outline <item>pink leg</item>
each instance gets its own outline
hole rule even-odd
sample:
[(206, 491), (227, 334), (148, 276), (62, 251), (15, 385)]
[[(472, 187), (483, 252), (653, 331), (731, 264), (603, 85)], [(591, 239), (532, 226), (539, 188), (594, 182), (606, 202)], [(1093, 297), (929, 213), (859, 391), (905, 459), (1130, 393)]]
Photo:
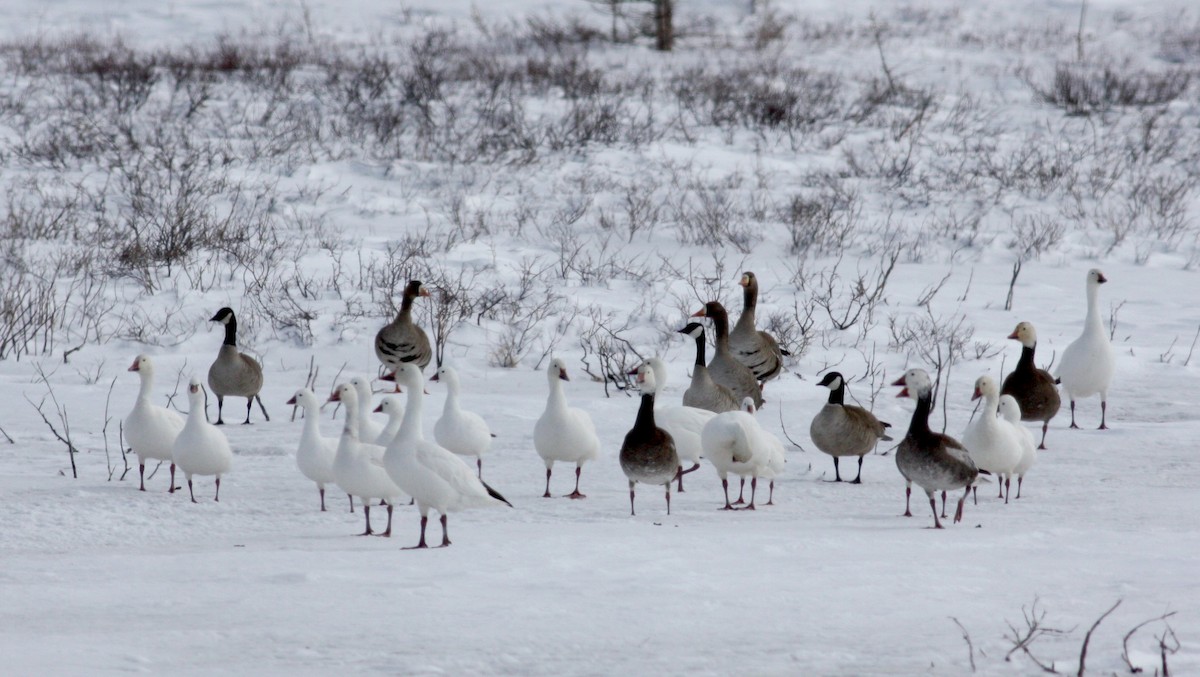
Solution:
[(722, 478), (722, 486), (724, 491), (725, 499), (725, 506), (721, 509), (726, 510), (734, 510), (729, 500), (728, 489), (728, 483), (727, 478)]
[(665, 494), (667, 510), (667, 514), (670, 515), (670, 509), (671, 483), (668, 481), (665, 485)]
[(191, 498), (191, 502), (197, 503), (196, 499), (194, 498), (193, 485), (192, 481), (189, 477), (188, 482), (189, 494)]
[(443, 534), (443, 539), (442, 543), (440, 547), (446, 547), (452, 544), (448, 537), (447, 522), (447, 514), (441, 514), (440, 518)]
[(910, 510), (911, 486), (911, 482), (906, 487), (906, 508), (905, 512), (903, 516), (909, 517), (913, 516)]
[(774, 505), (773, 500), (773, 494), (774, 480), (772, 479), (769, 484), (769, 499), (766, 505)]
[(587, 497), (579, 491), (579, 483), (581, 471), (581, 466), (577, 465), (575, 472), (575, 488), (573, 492), (566, 497), (576, 499), (582, 499)]
[(1102, 413), (1102, 421), (1098, 429), (1103, 430), (1109, 429), (1106, 423), (1106, 400), (1102, 399), (1101, 403)]
[(687, 470), (683, 470), (681, 464), (677, 470), (677, 474), (678, 486), (677, 491), (682, 494), (684, 491), (682, 480), (682, 476), (695, 471), (700, 468), (700, 463), (695, 463), (692, 467)]
[(965, 491), (963, 495), (959, 500), (957, 506), (956, 513), (954, 519), (954, 523), (957, 523), (961, 521), (963, 516), (964, 507), (967, 491)]
[(1078, 429), (1079, 427), (1075, 421), (1075, 401), (1071, 398), (1070, 402), (1071, 422), (1069, 427), (1072, 429)]
[(140, 463), (139, 465), (140, 487), (140, 491), (145, 491), (144, 480), (144, 470), (145, 466), (144, 463)]
[(420, 549), (427, 548), (425, 536), (428, 518), (427, 515), (422, 514), (420, 521), (420, 528), (421, 530), (419, 543), (415, 546), (409, 547), (403, 549)]
[(745, 503), (744, 496), (744, 490), (745, 480), (743, 476), (740, 481), (739, 494), (738, 500), (734, 501), (733, 505), (742, 505)]
[(215, 484), (216, 488), (215, 492), (214, 501), (219, 502), (220, 478), (219, 474), (215, 480)]
[(631, 509), (631, 516), (635, 515), (634, 507), (635, 489), (635, 481), (629, 481), (629, 490)]
[(384, 532), (378, 535), (382, 537), (390, 537), (391, 533), (393, 510), (393, 506), (389, 503), (387, 506), (387, 521), (386, 528)]
[(941, 524), (938, 517), (938, 513), (936, 505), (936, 500), (933, 494), (931, 492), (929, 495), (929, 499), (931, 507), (935, 520), (935, 528), (940, 529), (944, 528)]
[(170, 465), (170, 487), (168, 493), (172, 493), (176, 490), (175, 479), (175, 472), (176, 466), (173, 461)]
[(324, 487), (319, 487), (321, 510), (322, 512), (326, 511), (325, 500), (325, 491)]
[(744, 509), (747, 510), (756, 510), (755, 503), (757, 477), (752, 477), (751, 483), (752, 489), (752, 496), (750, 502)]
[(941, 516), (943, 519), (947, 517), (946, 513), (947, 493), (944, 489), (941, 493), (942, 503), (942, 509)]
[(369, 512), (370, 504), (369, 500), (364, 500), (363, 504), (365, 519), (365, 531), (358, 535), (363, 536), (368, 536), (373, 534), (370, 524)]
[(552, 471), (550, 467), (547, 467), (546, 474), (546, 484), (545, 493), (543, 494), (543, 498), (551, 498), (550, 489), (549, 491), (550, 481)]

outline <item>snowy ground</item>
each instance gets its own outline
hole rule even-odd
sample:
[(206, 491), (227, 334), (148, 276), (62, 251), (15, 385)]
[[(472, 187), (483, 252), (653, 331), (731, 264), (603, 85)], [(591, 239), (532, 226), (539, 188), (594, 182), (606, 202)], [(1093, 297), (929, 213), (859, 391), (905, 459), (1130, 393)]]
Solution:
[[(109, 462), (122, 472), (114, 429), (132, 402), (138, 379), (123, 370), (135, 354), (148, 349), (158, 362), (158, 394), (174, 390), (177, 374), (204, 373), (222, 335), (202, 321), (242, 292), (226, 288), (180, 295), (195, 332), (168, 349), (117, 339), (81, 351), (63, 366), (60, 353), (0, 362), (0, 426), (15, 442), (0, 441), (0, 554), (0, 654), (13, 674), (210, 673), (304, 674), (346, 670), (400, 674), (702, 674), (962, 675), (972, 667), (956, 618), (969, 633), (979, 674), (1026, 675), (1042, 672), (1005, 637), (1035, 601), (1047, 627), (1070, 631), (1041, 637), (1031, 652), (1061, 672), (1075, 674), (1086, 629), (1118, 599), (1123, 603), (1094, 633), (1088, 653), (1089, 674), (1125, 674), (1121, 638), (1136, 624), (1168, 612), (1183, 648), (1169, 659), (1172, 674), (1199, 674), (1200, 585), (1194, 576), (1200, 543), (1197, 383), (1200, 355), (1184, 366), (1196, 328), (1195, 275), (1174, 250), (1139, 261), (1131, 245), (1102, 256), (1092, 233), (1074, 233), (1020, 273), (1013, 311), (1002, 310), (1012, 260), (1002, 236), (965, 252), (936, 245), (896, 266), (880, 313), (915, 316), (924, 290), (950, 274), (931, 308), (942, 317), (961, 313), (995, 355), (954, 366), (946, 432), (959, 436), (971, 415), (969, 382), (1010, 369), (1020, 350), (1004, 338), (1021, 319), (1038, 325), (1040, 363), (1059, 355), (1082, 327), (1086, 268), (1100, 266), (1111, 281), (1101, 289), (1101, 311), (1116, 314), (1117, 377), (1109, 408), (1110, 431), (1097, 431), (1098, 401), (1079, 402), (1080, 431), (1068, 430), (1065, 406), (1019, 500), (1005, 506), (986, 484), (962, 524), (933, 532), (928, 507), (914, 494), (913, 518), (903, 518), (903, 485), (890, 452), (867, 456), (861, 486), (831, 483), (832, 463), (808, 441), (808, 423), (828, 392), (814, 386), (817, 371), (830, 367), (861, 375), (865, 358), (830, 332), (768, 389), (762, 425), (795, 441), (773, 505), (754, 512), (722, 512), (719, 483), (710, 466), (688, 476), (668, 518), (659, 491), (640, 488), (637, 517), (629, 517), (625, 481), (615, 457), (638, 404), (577, 372), (577, 349), (568, 341), (569, 399), (596, 419), (605, 452), (583, 471), (583, 501), (541, 499), (543, 468), (532, 447), (532, 429), (546, 399), (545, 371), (488, 367), (490, 333), (468, 326), (453, 337), (448, 354), (463, 376), (464, 404), (487, 418), (498, 437), (483, 472), (515, 507), (452, 516), (452, 548), (413, 552), (418, 526), (413, 508), (397, 509), (392, 539), (356, 537), (363, 519), (332, 489), (327, 513), (317, 512), (317, 490), (298, 473), (292, 456), (301, 425), (282, 403), (304, 382), (311, 356), (321, 365), (321, 393), (343, 363), (347, 374), (374, 374), (373, 317), (339, 328), (322, 319), (311, 347), (261, 332), (252, 343), (268, 370), (263, 398), (273, 420), (225, 428), (237, 455), (217, 505), (206, 480), (197, 481), (198, 505), (166, 492), (166, 466), (138, 493), (135, 466), (124, 481), (109, 480), (101, 431), (110, 381)], [(153, 44), (174, 35), (205, 36), (309, 9), (313, 23), (345, 39), (368, 26), (412, 21), (368, 2), (347, 13), (342, 3), (121, 3), (121, 10), (29, 1), (15, 3), (7, 36), (94, 26)], [(330, 160), (295, 172), (317, 184), (331, 176), (351, 187), (343, 203), (328, 208), (338, 226), (376, 248), (394, 234), (394, 216), (422, 221), (377, 168)], [(66, 453), (30, 407), (48, 392), (34, 369), (40, 361), (81, 446), (74, 480)], [(788, 308), (790, 261), (767, 241), (743, 260), (764, 281), (764, 305)], [(453, 251), (454, 260), (497, 257), (509, 263), (548, 246), (499, 237)], [(672, 372), (666, 400), (677, 401), (690, 373), (691, 343), (678, 336), (664, 351)], [(621, 282), (571, 288), (570, 294), (616, 308), (646, 292)], [(888, 347), (882, 324), (868, 338), (889, 381), (917, 361)], [(1149, 673), (1158, 666), (1159, 622), (1130, 640), (1130, 659)], [(1122, 25), (1120, 11), (1141, 19), (1152, 3), (1110, 2), (1089, 4), (1099, 26)], [(1075, 3), (1029, 3), (1019, 25), (1071, 21)], [(913, 407), (884, 387), (873, 405), (878, 416), (903, 431)], [(916, 78), (936, 78), (937, 68), (972, 69), (915, 49), (900, 56)], [(748, 144), (687, 150), (709, 161), (750, 163)], [(469, 22), (468, 3), (416, 3), (416, 14)], [(658, 325), (683, 324), (660, 284), (653, 291)], [(632, 248), (644, 252), (678, 247), (669, 234), (653, 233)], [(639, 156), (600, 149), (590, 161), (617, 168)], [(429, 385), (426, 431), (440, 412), (443, 389)], [(559, 465), (551, 489), (558, 497), (571, 490), (571, 468)], [(539, 5), (513, 0), (483, 9), (487, 12), (534, 11)], [(790, 155), (776, 148), (763, 162), (781, 168)], [(898, 215), (905, 229), (919, 230), (924, 217)], [(850, 392), (868, 405), (869, 385), (854, 382)], [(340, 428), (326, 407), (322, 425), (330, 436)], [(865, 270), (878, 256), (850, 251)], [(867, 4), (851, 2), (843, 10), (862, 18)], [(731, 300), (738, 270), (720, 283)], [(1006, 16), (1001, 2), (976, 16)]]

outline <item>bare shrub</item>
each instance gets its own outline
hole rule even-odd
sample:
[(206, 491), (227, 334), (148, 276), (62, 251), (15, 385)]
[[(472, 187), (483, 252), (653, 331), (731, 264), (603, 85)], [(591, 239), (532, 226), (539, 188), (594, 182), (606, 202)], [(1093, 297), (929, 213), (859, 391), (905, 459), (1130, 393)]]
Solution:
[(55, 328), (61, 309), (56, 299), (56, 290), (53, 278), (44, 279), (28, 272), (23, 268), (17, 267), (0, 260), (0, 275), (6, 282), (0, 286), (0, 360), (10, 357), (19, 360), (23, 355), (48, 352), (55, 341)]
[(891, 337), (889, 349), (901, 351), (921, 364), (930, 366), (934, 373), (934, 402), (941, 393), (943, 414), (943, 433), (948, 422), (946, 415), (948, 388), (941, 387), (949, 382), (953, 366), (968, 356), (968, 349), (974, 333), (974, 327), (967, 322), (965, 315), (959, 314), (949, 317), (936, 316), (927, 307), (924, 314), (916, 315), (905, 315), (902, 320), (898, 315), (889, 316), (888, 324)]
[(1149, 106), (1165, 104), (1175, 100), (1186, 90), (1191, 80), (1191, 72), (1180, 68), (1171, 68), (1159, 73), (1141, 69), (1129, 64), (1096, 64), (1076, 62), (1061, 62), (1056, 65), (1051, 81), (1047, 83), (1037, 83), (1027, 76), (1026, 83), (1042, 101), (1063, 109), (1069, 115), (1086, 115), (1107, 110), (1116, 106)]
[(645, 359), (624, 335), (630, 331), (634, 322), (634, 314), (628, 315), (618, 324), (616, 312), (606, 311), (592, 304), (581, 311), (585, 324), (579, 332), (579, 343), (583, 351), (581, 358), (583, 369), (592, 379), (603, 383), (606, 397), (611, 396), (610, 385), (616, 390), (627, 394), (636, 388), (628, 373), (637, 367)]
[(826, 186), (811, 195), (795, 194), (790, 201), (778, 209), (778, 218), (787, 226), (790, 237), (790, 253), (825, 255), (842, 251), (856, 231), (861, 215), (861, 201), (855, 191), (837, 184)]

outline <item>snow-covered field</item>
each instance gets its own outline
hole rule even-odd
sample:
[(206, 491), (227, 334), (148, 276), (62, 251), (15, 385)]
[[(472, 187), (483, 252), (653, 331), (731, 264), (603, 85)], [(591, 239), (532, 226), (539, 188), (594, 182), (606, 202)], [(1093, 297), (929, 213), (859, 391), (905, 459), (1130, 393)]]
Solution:
[[(507, 142), (461, 126), (445, 137), (399, 134), (391, 143), (343, 131), (335, 117), (296, 117), (327, 104), (318, 85), (273, 110), (245, 87), (219, 88), (175, 129), (133, 112), (133, 135), (147, 145), (155, 124), (228, 143), (229, 164), (215, 167), (271, 207), (248, 209), (245, 223), (272, 223), (275, 240), (252, 240), (272, 269), (200, 248), (172, 264), (113, 274), (88, 293), (71, 284), (105, 268), (58, 269), (53, 293), (66, 307), (49, 344), (0, 361), (0, 489), (0, 652), (8, 674), (186, 673), (619, 674), (1024, 675), (1043, 671), (1010, 638), (1044, 611), (1031, 654), (1064, 675), (1077, 673), (1085, 632), (1120, 599), (1088, 643), (1087, 674), (1128, 674), (1121, 639), (1138, 623), (1166, 614), (1182, 648), (1167, 657), (1172, 674), (1198, 674), (1200, 498), (1196, 273), (1200, 227), (1200, 15), (1183, 3), (1093, 2), (1087, 6), (1083, 49), (1114, 68), (1179, 69), (1193, 79), (1173, 101), (1072, 115), (1037, 99), (1028, 82), (1047, 82), (1057, 60), (1075, 59), (1078, 3), (932, 2), (895, 8), (862, 2), (774, 3), (785, 37), (752, 50), (758, 20), (731, 3), (679, 1), (677, 52), (657, 56), (648, 41), (560, 48), (612, 77), (673, 77), (743, 60), (750, 73), (773, 61), (837, 77), (831, 119), (777, 126), (706, 123), (663, 87), (637, 125), (558, 145), (535, 130), (571, 99), (554, 87), (517, 96), (534, 158), (515, 150), (465, 157), (426, 141)], [(317, 393), (324, 399), (335, 375), (376, 375), (371, 340), (411, 270), (458, 282), (474, 309), (452, 327), (445, 354), (463, 378), (464, 405), (484, 415), (497, 436), (483, 474), (515, 507), (452, 515), (450, 548), (414, 551), (419, 519), (413, 507), (397, 508), (392, 539), (357, 537), (363, 519), (331, 488), (326, 514), (293, 460), (301, 425), (284, 403), (317, 364)], [(913, 408), (885, 384), (922, 361), (920, 338), (901, 343), (902, 330), (958, 327), (961, 351), (946, 378), (946, 433), (960, 436), (972, 414), (972, 381), (1011, 370), (1020, 346), (1004, 339), (1022, 319), (1039, 328), (1038, 362), (1055, 360), (1083, 328), (1085, 272), (1102, 268), (1101, 309), (1118, 355), (1106, 431), (1098, 431), (1099, 400), (1080, 400), (1073, 431), (1064, 404), (1020, 498), (1005, 506), (987, 483), (961, 523), (936, 532), (920, 492), (903, 518), (904, 485), (887, 445), (865, 459), (862, 485), (832, 483), (833, 463), (808, 440), (808, 423), (828, 395), (814, 377), (832, 367), (852, 377), (850, 394), (902, 432)], [(671, 368), (666, 400), (676, 402), (689, 381), (692, 343), (673, 331), (713, 293), (737, 309), (739, 274), (749, 268), (764, 284), (759, 319), (792, 329), (789, 371), (768, 385), (760, 423), (792, 440), (773, 506), (727, 513), (711, 466), (688, 476), (667, 517), (659, 491), (640, 487), (635, 518), (616, 456), (638, 401), (585, 375), (602, 370), (595, 349), (630, 357), (595, 331), (601, 324)], [(209, 44), (224, 34), (401, 54), (435, 30), (535, 63), (542, 53), (498, 34), (518, 17), (578, 17), (604, 33), (609, 20), (586, 3), (416, 1), (384, 9), (374, 2), (16, 2), (7, 3), (4, 41), (84, 34), (146, 50)], [(225, 426), (236, 457), (215, 504), (210, 480), (197, 478), (197, 505), (167, 492), (165, 464), (138, 493), (136, 464), (125, 476), (116, 434), (138, 388), (127, 364), (142, 351), (157, 361), (157, 391), (184, 409), (186, 377), (205, 374), (223, 334), (205, 321), (223, 304), (238, 309), (242, 343), (264, 362), (269, 422)], [(99, 216), (58, 237), (18, 237), (18, 213), (73, 186), (108, 198), (114, 233), (132, 190), (105, 159), (138, 150), (52, 153), (35, 113), (65, 91), (9, 64), (0, 80), (5, 294), (56, 253), (114, 244), (90, 235)], [(604, 452), (582, 472), (583, 501), (541, 498), (544, 474), (531, 437), (547, 393), (543, 352), (568, 360), (567, 397), (596, 420)], [(876, 303), (847, 330), (831, 328), (861, 274), (870, 287), (895, 252), (895, 264)], [(67, 415), (79, 473), (35, 409), (50, 388)], [(1155, 621), (1128, 640), (1129, 660), (1153, 675), (1167, 624)], [(786, 206), (797, 196), (838, 203), (824, 230), (806, 234)], [(273, 154), (296, 120), (315, 120), (328, 135)], [(880, 48), (897, 87), (869, 112), (863, 94), (881, 83)], [(425, 429), (431, 432), (445, 389), (429, 383)], [(617, 118), (640, 116), (633, 88), (620, 93)], [(178, 106), (162, 80), (144, 110)], [(1012, 305), (1003, 310), (1014, 261), (1027, 246)], [(552, 493), (571, 491), (571, 467), (557, 465)], [(340, 431), (340, 414), (324, 408), (325, 434)], [(765, 90), (791, 91), (784, 71)], [(62, 422), (48, 399), (42, 409), (62, 433)], [(240, 421), (241, 400), (233, 398), (225, 417)], [(461, 91), (445, 98), (472, 111)], [(710, 240), (694, 224), (715, 224)]]

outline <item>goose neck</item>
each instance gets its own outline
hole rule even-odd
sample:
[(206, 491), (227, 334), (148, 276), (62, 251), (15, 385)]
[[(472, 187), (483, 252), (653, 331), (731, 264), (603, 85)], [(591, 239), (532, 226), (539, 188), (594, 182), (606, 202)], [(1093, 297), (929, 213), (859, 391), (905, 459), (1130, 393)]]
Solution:
[(1098, 299), (1099, 285), (1092, 284), (1088, 286), (1087, 293), (1087, 314), (1085, 320), (1085, 327), (1089, 330), (1096, 332), (1103, 333), (1103, 328), (1098, 305)]
[(1031, 371), (1035, 369), (1035, 365), (1034, 361), (1036, 344), (1033, 346), (1022, 346), (1022, 351), (1015, 370), (1024, 371)]
[(422, 419), (423, 399), (423, 393), (420, 386), (408, 386), (408, 393), (407, 404), (398, 435), (413, 439), (423, 439)]
[(559, 409), (563, 410), (567, 409), (567, 403), (564, 390), (561, 379), (555, 379), (551, 380), (548, 401), (548, 408)]
[(729, 332), (727, 315), (723, 310), (719, 312), (714, 312), (709, 315), (713, 322), (716, 346), (719, 350), (728, 346), (728, 334)]
[(917, 400), (917, 404), (912, 417), (907, 435), (910, 437), (927, 436), (932, 432), (929, 426), (929, 417), (932, 410), (932, 392), (921, 394)]
[(700, 334), (695, 340), (696, 344), (696, 354), (695, 365), (701, 367), (706, 365), (706, 343), (704, 335)]
[(836, 388), (830, 390), (828, 401), (828, 404), (843, 405), (844, 403), (845, 384), (844, 381)]
[(153, 383), (153, 372), (144, 366), (139, 369), (140, 383), (138, 395), (138, 400), (149, 400)]
[(656, 427), (654, 415), (654, 402), (655, 398), (652, 393), (644, 393), (641, 397), (641, 402), (638, 411), (634, 426), (634, 430), (641, 431), (651, 431)]
[(225, 335), (223, 345), (233, 346), (236, 347), (237, 320), (231, 316), (225, 326)]

